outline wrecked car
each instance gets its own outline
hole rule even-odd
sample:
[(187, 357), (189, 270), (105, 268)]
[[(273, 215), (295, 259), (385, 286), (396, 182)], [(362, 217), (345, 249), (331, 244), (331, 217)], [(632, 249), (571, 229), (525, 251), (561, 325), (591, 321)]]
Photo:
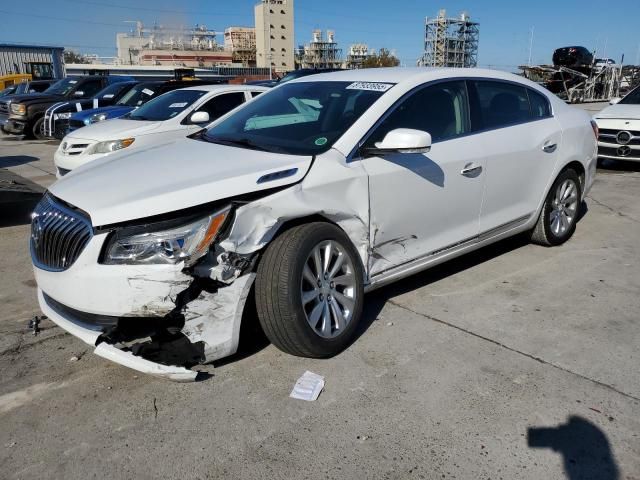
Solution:
[(574, 232), (581, 202), (593, 183), (596, 161), (596, 136), (589, 115), (564, 103), (534, 83), (511, 74), (477, 69), (414, 69), (393, 68), (335, 72), (294, 80), (268, 91), (188, 138), (169, 138), (130, 152), (125, 150), (82, 166), (52, 185), (33, 213), (30, 244), (41, 309), (52, 321), (95, 348), (95, 354), (140, 371), (175, 380), (194, 380), (197, 366), (236, 353), (242, 325), (254, 304), (261, 328), (276, 347), (296, 356), (323, 358), (338, 354), (352, 342), (361, 318), (365, 292), (517, 233), (528, 232), (534, 242), (548, 246), (564, 244)]

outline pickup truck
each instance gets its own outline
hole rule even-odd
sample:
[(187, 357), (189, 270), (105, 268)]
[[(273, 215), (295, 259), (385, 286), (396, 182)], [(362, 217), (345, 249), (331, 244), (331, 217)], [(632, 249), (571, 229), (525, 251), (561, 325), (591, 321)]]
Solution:
[(32, 138), (44, 139), (44, 114), (47, 109), (57, 102), (92, 98), (99, 91), (113, 83), (132, 80), (132, 77), (124, 76), (86, 76), (84, 77), (68, 77), (55, 83), (43, 92), (20, 95), (12, 95), (0, 98), (0, 124), (6, 133), (17, 135), (25, 135)]
[(61, 139), (66, 135), (69, 125), (69, 120), (73, 114), (84, 111), (113, 105), (134, 88), (140, 82), (134, 81), (126, 81), (114, 83), (106, 87), (95, 95), (92, 99), (76, 100), (55, 103), (46, 110), (44, 117), (44, 135), (49, 138), (54, 138)]

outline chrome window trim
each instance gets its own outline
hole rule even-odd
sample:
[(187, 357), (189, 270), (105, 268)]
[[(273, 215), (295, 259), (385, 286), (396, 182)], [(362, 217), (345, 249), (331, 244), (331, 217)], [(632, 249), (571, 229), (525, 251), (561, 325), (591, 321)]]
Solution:
[(446, 139), (447, 140), (434, 141), (433, 144), (444, 142), (492, 131), (554, 118), (555, 114), (552, 103), (546, 94), (521, 83), (509, 80), (491, 78), (489, 77), (471, 77), (463, 76), (430, 81), (417, 86), (408, 91), (397, 100), (387, 110), (373, 125), (367, 132), (355, 145), (346, 157), (346, 163), (365, 159), (357, 154), (360, 148), (364, 145), (376, 128), (410, 96), (424, 88), (442, 83), (458, 81), (464, 81), (467, 94), (467, 104), (469, 119), (471, 118), (471, 105), (469, 101), (469, 94), (468, 81), (488, 81), (505, 83), (523, 88), (527, 91), (527, 101), (531, 112), (531, 103), (528, 95), (528, 91), (531, 90), (543, 96), (546, 100), (549, 106), (549, 115), (544, 117), (532, 118), (528, 120), (495, 127), (485, 128), (478, 130), (473, 130), (473, 126), (470, 123), (470, 131), (467, 133)]

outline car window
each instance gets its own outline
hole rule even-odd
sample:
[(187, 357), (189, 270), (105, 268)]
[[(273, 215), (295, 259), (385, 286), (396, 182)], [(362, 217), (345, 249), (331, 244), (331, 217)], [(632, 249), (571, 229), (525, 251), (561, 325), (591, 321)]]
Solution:
[(189, 107), (200, 98), (207, 93), (201, 90), (174, 90), (165, 94), (159, 96), (149, 101), (139, 108), (130, 113), (127, 118), (134, 120), (140, 120), (163, 121), (173, 118)]
[(119, 82), (107, 86), (98, 92), (94, 97), (101, 99), (111, 99), (119, 94), (123, 90), (132, 86), (125, 83)]
[(78, 91), (82, 91), (84, 97), (93, 97), (96, 93), (102, 89), (103, 84), (102, 80), (98, 79), (93, 79), (91, 80), (86, 80), (83, 84), (79, 86)]
[(535, 120), (535, 118), (545, 118), (551, 116), (551, 111), (550, 104), (547, 98), (543, 95), (531, 89), (527, 89), (527, 91), (531, 108), (531, 114)]
[(222, 116), (245, 102), (245, 96), (243, 92), (232, 92), (218, 95), (205, 103), (196, 110), (208, 112), (210, 121), (212, 121)]
[(252, 98), (253, 98), (265, 92), (259, 91), (252, 91), (251, 94)]
[(640, 87), (638, 87), (625, 96), (619, 103), (622, 104), (640, 104)]
[(478, 98), (482, 124), (485, 129), (494, 128), (498, 128), (528, 121), (531, 119), (531, 115), (526, 87), (505, 82), (486, 81), (482, 80), (474, 82)]
[(470, 132), (466, 87), (464, 81), (453, 81), (433, 85), (420, 89), (404, 99), (378, 126), (367, 140), (366, 145), (371, 145), (382, 140), (389, 131), (400, 128), (408, 128), (429, 132), (433, 142), (444, 141)]
[(64, 79), (60, 80), (49, 87), (45, 92), (49, 94), (62, 95), (67, 95), (78, 83), (78, 78), (69, 77)]
[(339, 82), (335, 81), (317, 82), (288, 82), (258, 97), (234, 114), (208, 130), (203, 139), (208, 141), (262, 150), (300, 155), (314, 155), (328, 150), (344, 133), (376, 100), (394, 85), (389, 83), (361, 82)]
[(154, 96), (159, 86), (152, 84), (141, 84), (135, 86), (116, 102), (116, 105), (134, 107), (142, 105)]

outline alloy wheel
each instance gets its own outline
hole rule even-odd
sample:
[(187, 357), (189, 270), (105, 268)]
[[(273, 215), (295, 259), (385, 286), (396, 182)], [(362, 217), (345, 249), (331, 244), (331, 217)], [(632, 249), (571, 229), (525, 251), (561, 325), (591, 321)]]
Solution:
[(324, 338), (334, 338), (340, 335), (346, 328), (352, 319), (356, 300), (356, 280), (352, 261), (344, 248), (337, 242), (333, 240), (327, 240), (319, 243), (312, 249), (305, 262), (303, 269), (301, 283), (301, 297), (302, 305), (307, 321), (315, 333)]
[(551, 212), (549, 214), (550, 229), (555, 236), (563, 236), (570, 228), (576, 217), (578, 202), (578, 190), (577, 186), (573, 180), (567, 179), (558, 185), (553, 199)]

